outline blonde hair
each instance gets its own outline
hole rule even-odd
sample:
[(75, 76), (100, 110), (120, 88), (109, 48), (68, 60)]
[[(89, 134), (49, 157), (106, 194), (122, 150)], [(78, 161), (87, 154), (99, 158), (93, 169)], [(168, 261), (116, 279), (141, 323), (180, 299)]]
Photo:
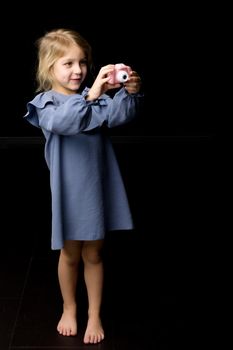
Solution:
[(89, 44), (79, 33), (72, 30), (62, 29), (56, 29), (58, 30), (53, 30), (47, 33), (36, 41), (36, 45), (38, 49), (38, 61), (36, 74), (36, 78), (38, 86), (36, 91), (49, 91), (52, 87), (52, 69), (55, 62), (61, 57), (65, 54), (66, 49), (75, 44), (82, 48), (86, 57), (89, 71), (92, 67), (92, 50)]

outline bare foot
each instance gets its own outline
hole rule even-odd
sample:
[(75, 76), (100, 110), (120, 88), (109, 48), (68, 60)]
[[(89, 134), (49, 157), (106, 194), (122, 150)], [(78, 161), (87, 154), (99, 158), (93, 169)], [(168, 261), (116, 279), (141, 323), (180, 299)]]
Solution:
[(100, 318), (89, 318), (87, 325), (86, 331), (84, 335), (84, 340), (83, 340), (85, 344), (91, 343), (93, 344), (100, 343), (104, 338), (104, 332), (102, 326), (102, 324)]
[(73, 336), (77, 335), (77, 328), (76, 311), (76, 307), (72, 307), (68, 309), (65, 309), (64, 307), (62, 316), (58, 324), (57, 329), (59, 333), (60, 334), (64, 336)]

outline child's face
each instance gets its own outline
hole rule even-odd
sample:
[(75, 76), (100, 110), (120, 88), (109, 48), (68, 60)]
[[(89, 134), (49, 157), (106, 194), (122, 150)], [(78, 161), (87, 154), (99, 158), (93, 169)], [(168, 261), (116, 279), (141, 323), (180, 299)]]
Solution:
[(54, 65), (52, 72), (53, 76), (53, 80), (52, 89), (58, 92), (68, 95), (76, 93), (79, 89), (87, 74), (87, 60), (83, 51), (79, 46), (74, 45), (67, 50), (64, 55), (57, 60)]

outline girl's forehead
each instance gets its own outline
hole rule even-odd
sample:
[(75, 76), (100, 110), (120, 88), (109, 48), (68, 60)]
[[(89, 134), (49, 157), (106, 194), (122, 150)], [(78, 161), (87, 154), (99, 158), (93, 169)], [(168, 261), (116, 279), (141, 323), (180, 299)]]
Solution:
[(68, 47), (64, 48), (64, 55), (77, 54), (83, 53), (84, 51), (80, 46), (76, 44), (73, 44)]

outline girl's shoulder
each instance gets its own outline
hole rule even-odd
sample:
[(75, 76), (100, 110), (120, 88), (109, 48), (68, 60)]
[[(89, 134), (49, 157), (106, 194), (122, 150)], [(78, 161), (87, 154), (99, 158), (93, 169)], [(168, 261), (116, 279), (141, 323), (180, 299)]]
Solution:
[(32, 99), (32, 100), (27, 103), (30, 105), (32, 105), (38, 108), (43, 108), (47, 103), (55, 101), (54, 100), (53, 95), (51, 90), (48, 91), (39, 93)]
[[(61, 93), (51, 90), (39, 93), (30, 101), (27, 104), (29, 108), (31, 107), (35, 107), (41, 109), (45, 107), (48, 103), (56, 105), (58, 105), (62, 104), (75, 96), (75, 99), (79, 99), (81, 100), (85, 99), (85, 97), (90, 89), (91, 88), (85, 87), (83, 91), (79, 94), (69, 95), (65, 95)], [(98, 98), (99, 102), (103, 104), (107, 102), (104, 101), (111, 99), (107, 94), (103, 94)]]

